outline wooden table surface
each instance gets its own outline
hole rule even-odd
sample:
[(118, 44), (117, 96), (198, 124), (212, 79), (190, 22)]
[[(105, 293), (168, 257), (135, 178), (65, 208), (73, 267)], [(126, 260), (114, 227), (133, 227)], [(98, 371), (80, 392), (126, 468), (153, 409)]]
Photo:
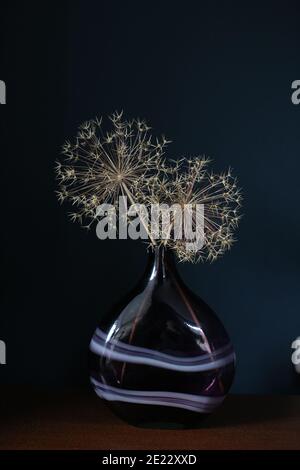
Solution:
[(179, 430), (163, 430), (138, 428), (127, 425), (113, 415), (91, 391), (38, 391), (16, 387), (7, 389), (1, 387), (0, 420), (0, 449), (10, 450), (15, 449), (49, 449), (120, 450), (201, 449), (213, 450), (236, 449), (248, 450), (261, 449), (300, 449), (300, 396), (258, 396), (232, 395), (227, 398), (221, 408), (197, 429)]

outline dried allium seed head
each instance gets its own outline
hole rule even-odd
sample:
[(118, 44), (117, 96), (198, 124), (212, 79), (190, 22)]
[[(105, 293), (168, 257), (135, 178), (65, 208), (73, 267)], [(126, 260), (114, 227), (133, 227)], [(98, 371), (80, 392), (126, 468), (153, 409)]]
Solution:
[[(208, 173), (207, 166), (210, 160), (203, 157), (197, 157), (187, 161), (186, 165), (183, 160), (180, 175), (175, 177), (173, 181), (173, 186), (172, 201), (181, 205), (188, 204), (193, 208), (198, 204), (204, 205), (204, 243), (202, 248), (197, 252), (187, 250), (187, 239), (179, 240), (174, 240), (170, 239), (169, 244), (171, 248), (175, 250), (179, 260), (195, 262), (208, 260), (213, 261), (224, 254), (224, 252), (230, 249), (234, 241), (233, 232), (237, 226), (241, 217), (239, 213), (242, 198), (241, 191), (237, 186), (237, 180), (231, 174), (231, 169), (221, 174)], [(197, 231), (196, 219), (196, 211), (192, 210), (192, 227), (193, 231)]]
[(122, 119), (122, 113), (115, 113), (109, 117), (111, 128), (104, 133), (102, 126), (102, 118), (88, 121), (80, 126), (74, 143), (66, 142), (61, 150), (65, 157), (65, 162), (57, 162), (56, 169), (57, 178), (59, 182), (59, 188), (57, 195), (60, 202), (68, 200), (78, 209), (70, 214), (72, 220), (87, 224), (88, 228), (96, 218), (96, 209), (99, 204), (106, 203), (117, 205), (119, 196), (126, 195), (132, 202), (135, 198), (134, 192), (138, 181), (140, 187), (147, 183), (147, 177), (160, 166), (165, 147), (168, 142), (163, 136), (161, 141), (152, 137), (149, 133), (150, 128), (145, 121), (139, 120), (126, 121)]
[(204, 241), (203, 248), (197, 252), (187, 249), (189, 243), (195, 240), (184, 237), (178, 241), (174, 236), (174, 226), (177, 212), (171, 212), (171, 222), (168, 233), (172, 236), (160, 242), (174, 251), (179, 260), (192, 262), (205, 261), (213, 261), (230, 249), (234, 241), (233, 233), (240, 219), (239, 211), (242, 198), (236, 180), (231, 174), (231, 170), (221, 174), (210, 173), (206, 168), (211, 161), (203, 156), (189, 159), (184, 159), (174, 162), (172, 166), (164, 167), (162, 171), (162, 176), (149, 179), (148, 183), (139, 196), (150, 209), (151, 204), (167, 204), (171, 206), (175, 204), (181, 208), (181, 215), (188, 204), (192, 223), (192, 231), (195, 233), (200, 230), (196, 222), (196, 204), (204, 205)]

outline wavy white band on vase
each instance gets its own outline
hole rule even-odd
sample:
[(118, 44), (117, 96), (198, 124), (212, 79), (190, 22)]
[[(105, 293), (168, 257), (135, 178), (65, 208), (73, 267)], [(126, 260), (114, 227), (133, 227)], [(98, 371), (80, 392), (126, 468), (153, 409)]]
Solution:
[(107, 335), (97, 328), (96, 333), (92, 339), (90, 345), (90, 350), (96, 354), (113, 360), (132, 363), (141, 364), (185, 372), (196, 372), (217, 369), (225, 366), (235, 361), (235, 355), (230, 344), (211, 353), (189, 358), (182, 358), (173, 356), (149, 349), (137, 347), (111, 339), (107, 342)]
[(196, 361), (197, 363), (202, 362), (209, 362), (213, 359), (217, 359), (219, 355), (220, 357), (224, 356), (228, 352), (233, 352), (233, 349), (231, 343), (229, 343), (221, 348), (220, 348), (209, 353), (204, 353), (200, 355), (196, 356), (183, 357), (175, 356), (158, 351), (147, 348), (145, 348), (126, 343), (111, 337), (110, 333), (106, 334), (97, 327), (93, 339), (98, 343), (110, 348), (116, 349), (120, 352), (131, 352), (135, 354), (139, 354), (144, 356), (151, 355), (151, 357), (157, 356), (159, 360), (164, 358), (168, 361), (179, 361), (182, 363), (186, 362), (190, 363)]
[(163, 406), (178, 407), (201, 413), (211, 413), (215, 408), (221, 404), (225, 397), (211, 397), (189, 394), (165, 391), (140, 391), (116, 388), (100, 382), (91, 377), (92, 383), (98, 396), (109, 401), (119, 401), (138, 404), (145, 404)]

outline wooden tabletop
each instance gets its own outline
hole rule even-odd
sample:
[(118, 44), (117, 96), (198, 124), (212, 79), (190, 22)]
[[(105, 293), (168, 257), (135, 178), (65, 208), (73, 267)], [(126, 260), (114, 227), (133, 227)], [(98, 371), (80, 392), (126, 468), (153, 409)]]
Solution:
[(6, 389), (1, 388), (0, 449), (10, 450), (17, 449), (41, 449), (128, 450), (193, 449), (222, 450), (226, 449), (247, 450), (262, 449), (269, 450), (300, 449), (300, 396), (258, 396), (232, 395), (227, 398), (221, 408), (196, 429), (180, 430), (143, 429), (130, 426), (115, 417), (92, 391), (55, 390), (39, 391), (17, 387)]

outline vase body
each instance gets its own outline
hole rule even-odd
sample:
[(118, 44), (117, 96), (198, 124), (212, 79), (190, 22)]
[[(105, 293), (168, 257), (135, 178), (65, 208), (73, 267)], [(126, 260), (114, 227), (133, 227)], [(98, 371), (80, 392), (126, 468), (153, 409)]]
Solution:
[(129, 297), (102, 320), (95, 332), (90, 344), (90, 378), (95, 391), (119, 417), (131, 424), (158, 427), (187, 427), (196, 425), (204, 417), (208, 415), (222, 403), (233, 381), (235, 366), (235, 355), (229, 338), (221, 322), (210, 308), (198, 297), (187, 288), (178, 275), (172, 255), (162, 248), (155, 248), (149, 255), (149, 261), (144, 277)]

